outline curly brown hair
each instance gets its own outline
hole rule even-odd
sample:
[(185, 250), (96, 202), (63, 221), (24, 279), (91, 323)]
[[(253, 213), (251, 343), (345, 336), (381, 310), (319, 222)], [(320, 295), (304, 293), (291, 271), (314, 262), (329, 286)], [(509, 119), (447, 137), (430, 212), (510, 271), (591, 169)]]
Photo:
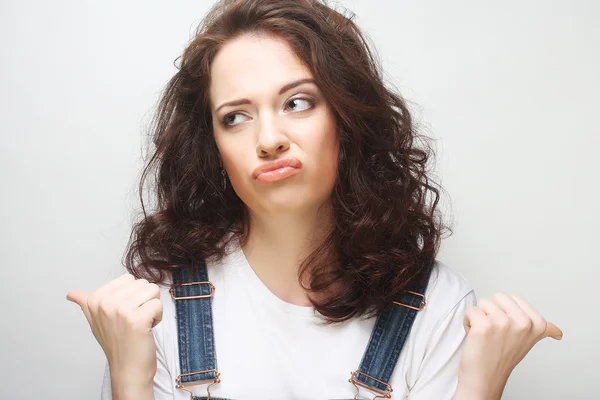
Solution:
[[(152, 140), (155, 150), (143, 171), (139, 188), (143, 217), (133, 228), (126, 256), (126, 267), (135, 277), (163, 284), (169, 269), (195, 265), (208, 257), (222, 258), (228, 243), (234, 238), (243, 239), (248, 220), (246, 207), (229, 184), (223, 189), (219, 154), (213, 135), (208, 92), (211, 63), (218, 51), (231, 39), (250, 33), (267, 34), (286, 41), (309, 69), (336, 117), (339, 151), (337, 178), (332, 195), (333, 227), (320, 245), (300, 266), (299, 280), (308, 275), (310, 284), (306, 289), (310, 293), (327, 294), (318, 301), (310, 296), (315, 309), (323, 315), (327, 323), (341, 322), (354, 317), (379, 315), (402, 291), (426, 278), (433, 266), (442, 235), (446, 229), (437, 207), (442, 188), (430, 179), (428, 165), (433, 153), (430, 138), (417, 133), (405, 102), (399, 94), (384, 84), (380, 65), (349, 11), (336, 11), (321, 0), (222, 0), (213, 7), (176, 64), (178, 71), (167, 84), (154, 119)], [(151, 172), (154, 176), (155, 210), (148, 214), (144, 206), (143, 185)]]

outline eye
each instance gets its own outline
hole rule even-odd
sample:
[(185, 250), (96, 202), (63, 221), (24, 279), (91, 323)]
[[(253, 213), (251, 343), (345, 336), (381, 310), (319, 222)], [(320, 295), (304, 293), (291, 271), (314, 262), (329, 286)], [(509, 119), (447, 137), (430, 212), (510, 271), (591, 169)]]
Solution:
[(295, 99), (290, 99), (286, 104), (286, 109), (297, 112), (306, 110), (312, 108), (314, 104), (311, 100), (304, 98), (293, 98)]
[(244, 115), (239, 113), (232, 113), (227, 115), (221, 121), (224, 126), (229, 127), (237, 125), (243, 122), (244, 122), (242, 118), (239, 117), (242, 117), (249, 118)]

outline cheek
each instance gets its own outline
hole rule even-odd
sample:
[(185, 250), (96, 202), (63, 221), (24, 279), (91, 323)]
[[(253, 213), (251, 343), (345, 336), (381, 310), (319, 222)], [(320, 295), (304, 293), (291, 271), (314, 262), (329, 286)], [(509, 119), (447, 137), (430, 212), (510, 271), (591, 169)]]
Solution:
[(326, 128), (319, 144), (320, 155), (319, 159), (320, 163), (324, 170), (323, 173), (325, 173), (329, 176), (333, 176), (337, 175), (337, 170), (339, 147), (339, 142), (336, 128), (335, 121), (328, 120), (326, 124), (325, 123)]
[(243, 160), (243, 155), (239, 153), (234, 154), (220, 153), (222, 158), (224, 167), (226, 171), (228, 178), (234, 186), (238, 186), (239, 182), (243, 181), (243, 173), (244, 169)]
[(239, 197), (243, 199), (247, 198), (247, 194), (250, 190), (249, 173), (252, 169), (253, 165), (253, 154), (251, 149), (253, 149), (252, 144), (247, 141), (240, 135), (236, 137), (215, 137), (222, 161), (227, 174), (227, 177)]
[(236, 148), (235, 143), (222, 137), (218, 134), (215, 134), (215, 141), (224, 167), (227, 172), (227, 175), (230, 181), (233, 182), (238, 181), (240, 176), (241, 166), (240, 164), (242, 159), (238, 151), (237, 155), (234, 148)]

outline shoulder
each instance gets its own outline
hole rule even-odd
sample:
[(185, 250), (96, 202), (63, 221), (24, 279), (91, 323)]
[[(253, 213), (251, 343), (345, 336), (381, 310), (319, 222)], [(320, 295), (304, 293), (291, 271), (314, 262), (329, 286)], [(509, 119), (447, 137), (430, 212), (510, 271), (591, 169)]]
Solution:
[(410, 393), (419, 398), (446, 398), (446, 394), (454, 390), (456, 385), (457, 373), (460, 357), (460, 350), (466, 335), (463, 324), (465, 311), (470, 307), (475, 304), (476, 300), (473, 288), (465, 277), (456, 269), (436, 259), (426, 292), (426, 305), (417, 315), (407, 343), (404, 360), (406, 367), (400, 371), (395, 385), (400, 386), (404, 385)]
[(460, 299), (474, 290), (468, 281), (458, 270), (451, 266), (438, 260), (436, 260), (430, 276), (427, 293), (433, 296), (440, 296), (442, 295), (448, 299)]
[(456, 269), (436, 259), (426, 292), (426, 306), (423, 311), (432, 326), (438, 325), (445, 319), (453, 315), (461, 318), (467, 308), (476, 303), (476, 297), (473, 288), (466, 278)]

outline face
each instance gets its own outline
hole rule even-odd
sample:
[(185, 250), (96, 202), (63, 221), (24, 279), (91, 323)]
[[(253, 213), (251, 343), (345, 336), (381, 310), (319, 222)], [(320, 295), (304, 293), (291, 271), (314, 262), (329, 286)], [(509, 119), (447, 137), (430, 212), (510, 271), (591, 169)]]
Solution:
[(211, 78), (209, 93), (214, 135), (224, 167), (236, 193), (251, 211), (260, 215), (304, 211), (317, 208), (330, 200), (337, 173), (338, 142), (334, 115), (314, 81), (311, 73), (283, 40), (264, 36), (244, 35), (229, 42), (218, 52), (211, 66)]

